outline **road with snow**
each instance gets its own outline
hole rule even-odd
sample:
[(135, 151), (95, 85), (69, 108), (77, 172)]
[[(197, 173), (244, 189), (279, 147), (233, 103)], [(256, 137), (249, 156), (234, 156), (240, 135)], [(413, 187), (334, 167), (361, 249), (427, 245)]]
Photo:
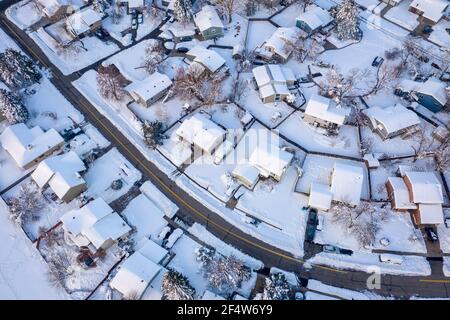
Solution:
[[(4, 10), (13, 3), (19, 1), (7, 0), (0, 3), (0, 25), (5, 32), (16, 41), (21, 48), (30, 56), (52, 72), (53, 76), (51, 80), (55, 86), (85, 117), (91, 123), (137, 168), (168, 197), (180, 208), (180, 215), (186, 216), (203, 225), (212, 233), (223, 241), (260, 260), (269, 268), (273, 266), (298, 273), (303, 279), (315, 279), (329, 285), (361, 291), (368, 290), (366, 282), (369, 275), (363, 272), (355, 271), (343, 271), (321, 266), (314, 266), (309, 269), (304, 268), (303, 260), (295, 258), (289, 253), (269, 245), (243, 232), (223, 219), (218, 215), (190, 196), (173, 182), (170, 178), (144, 157), (136, 147), (106, 118), (97, 111), (72, 84), (73, 76), (64, 76), (48, 59), (40, 49), (29, 37), (6, 18)], [(432, 269), (432, 276), (426, 277), (387, 275), (381, 275), (381, 289), (373, 291), (378, 294), (402, 297), (418, 296), (425, 297), (450, 297), (450, 280), (443, 280), (442, 261), (430, 261)], [(310, 247), (305, 246), (307, 255), (311, 255), (311, 250), (318, 250), (315, 246)]]

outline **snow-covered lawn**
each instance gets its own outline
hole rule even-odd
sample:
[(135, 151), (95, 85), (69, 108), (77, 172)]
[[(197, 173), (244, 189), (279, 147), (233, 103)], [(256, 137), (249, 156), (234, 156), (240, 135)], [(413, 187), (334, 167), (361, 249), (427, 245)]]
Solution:
[(83, 38), (83, 47), (76, 43), (72, 46), (76, 46), (79, 48), (73, 51), (61, 52), (58, 53), (58, 49), (55, 47), (54, 43), (50, 44), (49, 41), (44, 41), (40, 32), (33, 32), (29, 34), (36, 43), (53, 64), (65, 75), (68, 75), (85, 68), (104, 58), (108, 57), (118, 51), (119, 47), (113, 43), (108, 43), (101, 40), (94, 36), (87, 37)]
[(427, 276), (431, 274), (431, 268), (425, 257), (415, 256), (395, 256), (404, 261), (400, 264), (393, 264), (380, 262), (378, 254), (366, 253), (357, 252), (352, 255), (341, 255), (329, 253), (320, 253), (310, 259), (305, 263), (305, 267), (309, 267), (312, 265), (323, 265), (332, 267), (337, 269), (362, 271), (370, 274), (374, 272), (378, 271), (382, 274), (387, 274), (411, 276)]
[(441, 224), (437, 226), (437, 230), (439, 239), (440, 247), (443, 253), (450, 253), (450, 229), (445, 226), (447, 225), (443, 224)]
[(443, 264), (443, 272), (446, 277), (450, 277), (450, 257), (444, 257)]
[(2, 198), (0, 198), (0, 241), (2, 245), (2, 250), (0, 250), (0, 299), (11, 300), (40, 299), (52, 300), (70, 298), (62, 288), (53, 286), (48, 279), (48, 266), (39, 253), (20, 228), (14, 225), (12, 221), (8, 219), (9, 213), (8, 209)]
[(280, 229), (284, 233), (296, 238), (302, 251), (307, 218), (307, 214), (300, 209), (307, 204), (308, 199), (304, 196), (294, 192), (295, 185), (298, 178), (298, 172), (292, 165), (287, 171), (280, 183), (270, 180), (258, 182), (253, 191), (249, 191), (239, 198), (237, 209), (241, 210), (246, 213), (268, 224)]
[[(226, 30), (223, 37), (217, 39), (216, 44), (224, 46), (234, 46), (239, 44), (243, 46), (245, 45), (245, 41), (248, 28), (249, 21), (245, 18), (235, 13), (232, 16), (232, 22), (225, 25)], [(228, 22), (227, 20), (223, 22)]]
[(340, 162), (351, 165), (362, 167), (364, 172), (364, 179), (362, 189), (362, 199), (369, 199), (368, 178), (367, 169), (363, 162), (342, 159), (315, 155), (308, 154), (303, 164), (303, 175), (299, 180), (296, 189), (296, 191), (309, 194), (311, 183), (316, 182), (328, 185), (331, 183), (330, 179), (332, 170), (335, 162)]
[(433, 26), (433, 31), (429, 37), (428, 40), (429, 40), (440, 46), (444, 47), (448, 50), (450, 50), (450, 37), (446, 29), (450, 28), (450, 21), (447, 21), (443, 19), (441, 19), (441, 21), (437, 24)]
[(303, 6), (300, 2), (295, 2), (287, 8), (280, 13), (276, 14), (271, 20), (276, 23), (282, 27), (288, 27), (295, 26), (296, 24), (296, 19), (298, 15), (302, 12), (303, 12)]
[(38, 8), (34, 1), (28, 0), (23, 0), (7, 8), (5, 12), (8, 19), (12, 21), (18, 27), (23, 30), (27, 28), (33, 24), (41, 20), (44, 16), (43, 12)]
[[(333, 221), (333, 214), (330, 212), (319, 213), (324, 217), (323, 230), (316, 232), (314, 242), (321, 244), (328, 244), (349, 249), (356, 251), (365, 251), (373, 249), (377, 249), (417, 253), (426, 253), (426, 246), (421, 232), (415, 229), (413, 225), (409, 214), (396, 212), (389, 210), (384, 221), (379, 222), (380, 229), (376, 236), (373, 246), (370, 248), (363, 248), (355, 237), (343, 226)], [(381, 239), (386, 239), (390, 242), (386, 247), (381, 244)]]
[(320, 152), (339, 155), (348, 156), (359, 158), (360, 156), (360, 151), (358, 131), (357, 127), (345, 125), (341, 127), (338, 136), (326, 136), (313, 127), (308, 124), (304, 121), (300, 112), (295, 112), (283, 123), (278, 128), (282, 135), (309, 151), (316, 152)]
[[(141, 179), (142, 173), (132, 166), (132, 164), (124, 157), (119, 152), (116, 148), (114, 148), (95, 161), (89, 169), (84, 177), (86, 181), (88, 188), (85, 195), (95, 198), (101, 197), (108, 203), (112, 202), (129, 191), (134, 184)], [(118, 190), (113, 190), (111, 187), (112, 182), (116, 180), (121, 180), (123, 184), (122, 188)]]

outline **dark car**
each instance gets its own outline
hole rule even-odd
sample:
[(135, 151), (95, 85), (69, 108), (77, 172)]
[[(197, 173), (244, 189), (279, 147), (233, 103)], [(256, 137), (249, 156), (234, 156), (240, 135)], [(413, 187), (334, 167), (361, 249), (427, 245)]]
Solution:
[(432, 26), (428, 25), (427, 25), (423, 28), (422, 33), (425, 34), (430, 34), (434, 31), (433, 30)]
[(312, 242), (314, 239), (315, 234), (318, 222), (317, 211), (317, 210), (312, 208), (310, 209), (309, 210), (307, 224), (306, 228), (305, 241), (308, 242)]
[(102, 28), (98, 29), (95, 33), (96, 36), (102, 40), (103, 40), (109, 37), (110, 35), (108, 31)]
[(433, 242), (435, 242), (439, 240), (437, 235), (431, 227), (428, 227), (425, 229), (429, 240)]
[(376, 57), (375, 57), (372, 63), (373, 68), (374, 67), (377, 67), (381, 65), (383, 62), (384, 60), (385, 59), (379, 56), (378, 56)]
[(178, 49), (177, 47), (177, 52), (182, 53), (186, 53), (190, 50), (188, 48), (184, 47), (179, 47)]

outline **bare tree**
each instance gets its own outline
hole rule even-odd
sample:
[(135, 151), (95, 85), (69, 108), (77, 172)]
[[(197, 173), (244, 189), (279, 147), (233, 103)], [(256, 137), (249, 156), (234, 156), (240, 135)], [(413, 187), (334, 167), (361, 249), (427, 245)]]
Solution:
[(412, 147), (414, 151), (414, 161), (425, 158), (429, 157), (433, 157), (435, 161), (436, 169), (441, 172), (444, 172), (450, 169), (450, 137), (448, 136), (441, 142), (434, 139), (424, 125), (420, 125), (413, 137), (417, 144)]
[(46, 258), (49, 268), (48, 276), (51, 283), (56, 286), (60, 285), (66, 289), (66, 281), (70, 275), (74, 273), (72, 266), (75, 261), (73, 257), (70, 253), (68, 249), (64, 247), (55, 247), (51, 252)]
[(153, 42), (149, 44), (145, 50), (146, 55), (145, 56), (143, 66), (145, 69), (147, 73), (152, 74), (157, 71), (160, 67), (165, 58), (165, 50), (163, 45), (162, 42), (158, 41), (153, 41)]
[(217, 6), (222, 15), (226, 16), (228, 20), (228, 24), (232, 22), (232, 14), (240, 9), (246, 5), (246, 1), (244, 0), (214, 0), (215, 5)]
[(121, 101), (126, 93), (124, 89), (126, 84), (126, 80), (121, 74), (119, 70), (112, 64), (104, 66), (100, 66), (98, 69), (97, 80), (98, 89), (101, 96), (108, 100)]
[(302, 63), (308, 58), (315, 59), (323, 50), (323, 41), (316, 37), (307, 37), (307, 34), (301, 30), (299, 30), (296, 36), (293, 40), (287, 39), (283, 39), (283, 50), (287, 53), (291, 53), (294, 58), (299, 62)]
[(248, 87), (246, 81), (238, 76), (237, 76), (233, 78), (231, 92), (230, 96), (230, 100), (233, 102), (239, 102), (246, 92)]
[(10, 219), (19, 225), (23, 225), (28, 222), (33, 220), (37, 220), (39, 217), (38, 213), (43, 207), (42, 197), (38, 188), (34, 183), (30, 183), (21, 185), (19, 196), (6, 199), (6, 202), (9, 207), (10, 215)]
[(190, 99), (194, 96), (206, 105), (211, 105), (217, 102), (221, 96), (222, 90), (222, 82), (225, 76), (223, 73), (210, 73), (200, 66), (196, 64), (193, 64), (186, 69), (180, 68), (175, 76), (174, 92), (184, 99)]

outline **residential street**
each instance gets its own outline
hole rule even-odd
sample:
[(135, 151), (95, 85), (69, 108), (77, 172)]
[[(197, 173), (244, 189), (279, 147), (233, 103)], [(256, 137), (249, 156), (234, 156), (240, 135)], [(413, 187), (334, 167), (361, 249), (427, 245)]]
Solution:
[[(363, 272), (337, 270), (322, 266), (315, 266), (310, 269), (303, 268), (303, 260), (295, 258), (291, 254), (269, 245), (243, 232), (226, 221), (218, 215), (190, 196), (174, 183), (170, 178), (144, 157), (138, 149), (109, 120), (99, 113), (96, 108), (70, 83), (74, 80), (74, 75), (64, 76), (49, 60), (40, 49), (29, 37), (6, 18), (4, 11), (8, 6), (17, 1), (7, 0), (1, 2), (0, 7), (1, 11), (0, 26), (8, 35), (14, 39), (25, 52), (44, 67), (49, 69), (53, 76), (51, 80), (57, 89), (66, 97), (68, 101), (84, 115), (87, 121), (91, 122), (122, 154), (171, 200), (180, 208), (180, 215), (186, 216), (203, 225), (213, 234), (227, 243), (239, 249), (245, 253), (262, 261), (267, 268), (274, 267), (298, 273), (302, 278), (315, 279), (329, 285), (360, 291), (368, 291), (366, 281), (369, 275)], [(433, 274), (427, 277), (385, 275), (381, 276), (381, 289), (372, 291), (379, 295), (402, 297), (420, 296), (421, 297), (450, 298), (450, 279), (446, 281), (442, 271), (442, 259), (429, 260)], [(156, 37), (159, 32), (154, 32), (145, 39)], [(309, 257), (308, 245), (305, 245), (305, 255)], [(318, 250), (313, 245), (310, 250)]]

